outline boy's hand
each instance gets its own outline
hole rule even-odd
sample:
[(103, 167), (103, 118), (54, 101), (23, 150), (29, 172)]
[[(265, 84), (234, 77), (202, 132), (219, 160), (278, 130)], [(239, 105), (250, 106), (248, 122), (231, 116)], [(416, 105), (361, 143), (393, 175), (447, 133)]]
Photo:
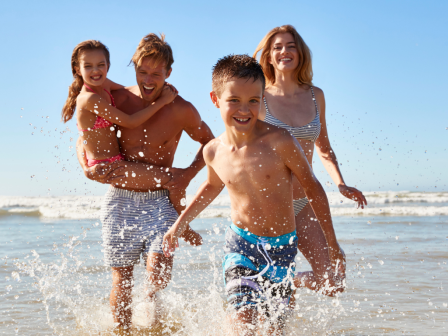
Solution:
[(170, 84), (166, 83), (165, 82), (164, 88), (163, 86), (162, 92), (159, 98), (158, 99), (161, 103), (165, 105), (170, 103), (174, 101), (174, 100), (178, 94), (178, 92), (175, 87)]
[(174, 252), (176, 247), (179, 247), (178, 242), (178, 238), (175, 234), (174, 224), (166, 233), (163, 238), (162, 246), (163, 248), (164, 255), (167, 257), (171, 257)]

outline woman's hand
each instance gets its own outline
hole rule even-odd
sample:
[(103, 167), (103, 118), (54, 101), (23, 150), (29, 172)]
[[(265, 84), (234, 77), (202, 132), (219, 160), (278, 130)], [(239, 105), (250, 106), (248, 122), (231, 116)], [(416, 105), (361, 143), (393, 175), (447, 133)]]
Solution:
[(363, 210), (365, 205), (367, 205), (367, 201), (365, 197), (362, 193), (362, 192), (355, 188), (344, 185), (339, 185), (338, 189), (339, 189), (340, 193), (347, 198), (348, 198), (357, 202), (357, 208), (361, 207)]

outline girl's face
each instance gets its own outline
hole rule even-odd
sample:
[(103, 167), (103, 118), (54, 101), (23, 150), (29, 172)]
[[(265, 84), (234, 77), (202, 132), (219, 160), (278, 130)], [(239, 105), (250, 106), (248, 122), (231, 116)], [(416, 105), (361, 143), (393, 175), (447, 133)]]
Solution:
[(76, 71), (78, 75), (82, 76), (84, 83), (90, 86), (101, 86), (107, 78), (108, 67), (107, 63), (106, 58), (102, 50), (86, 50), (81, 52), (79, 56), (79, 67), (76, 67)]
[(293, 37), (291, 33), (279, 33), (274, 36), (271, 46), (269, 63), (272, 64), (275, 69), (282, 72), (287, 72), (294, 71), (298, 67), (299, 61), (299, 57), (296, 44)]

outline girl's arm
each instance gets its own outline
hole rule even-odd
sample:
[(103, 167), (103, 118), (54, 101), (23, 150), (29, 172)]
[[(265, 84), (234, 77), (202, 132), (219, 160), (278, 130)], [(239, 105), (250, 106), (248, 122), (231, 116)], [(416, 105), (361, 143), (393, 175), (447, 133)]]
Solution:
[(103, 86), (108, 86), (108, 91), (118, 90), (123, 88), (126, 87), (122, 85), (114, 82), (107, 78)]
[(325, 168), (335, 184), (337, 185), (341, 194), (350, 199), (354, 200), (358, 203), (358, 207), (364, 208), (364, 205), (367, 205), (367, 201), (362, 192), (355, 188), (346, 185), (342, 176), (336, 156), (332, 148), (329, 140), (327, 127), (326, 125), (325, 102), (324, 92), (321, 89), (314, 87), (316, 97), (320, 112), (321, 132), (315, 143), (316, 145), (316, 151), (320, 158)]
[[(115, 124), (128, 128), (134, 128), (140, 125), (151, 117), (160, 109), (165, 105), (172, 102), (177, 95), (177, 91), (173, 86), (165, 84), (160, 97), (152, 104), (136, 113), (129, 115), (110, 105), (107, 101), (96, 94), (88, 92), (79, 103), (79, 108), (81, 113), (87, 111), (95, 114)], [(81, 128), (85, 129), (82, 123), (82, 117), (77, 120)]]
[(163, 241), (164, 253), (168, 258), (172, 252), (173, 253), (178, 244), (178, 237), (182, 235), (189, 223), (199, 215), (220, 193), (224, 187), (224, 184), (211, 166), (207, 163), (208, 178), (200, 187), (197, 193), (190, 204), (164, 236)]

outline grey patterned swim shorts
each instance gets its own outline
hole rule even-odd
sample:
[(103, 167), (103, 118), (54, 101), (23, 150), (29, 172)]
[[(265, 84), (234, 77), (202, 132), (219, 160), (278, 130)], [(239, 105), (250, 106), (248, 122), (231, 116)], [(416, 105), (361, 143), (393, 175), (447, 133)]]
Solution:
[(152, 192), (135, 192), (116, 188), (111, 186), (106, 194), (101, 207), (101, 214), (103, 243), (106, 265), (112, 267), (124, 267), (133, 265), (139, 262), (141, 255), (145, 263), (149, 252), (163, 253), (162, 246), (163, 237), (166, 232), (174, 223), (178, 216), (176, 211), (170, 202), (168, 197), (169, 193), (166, 189)]

